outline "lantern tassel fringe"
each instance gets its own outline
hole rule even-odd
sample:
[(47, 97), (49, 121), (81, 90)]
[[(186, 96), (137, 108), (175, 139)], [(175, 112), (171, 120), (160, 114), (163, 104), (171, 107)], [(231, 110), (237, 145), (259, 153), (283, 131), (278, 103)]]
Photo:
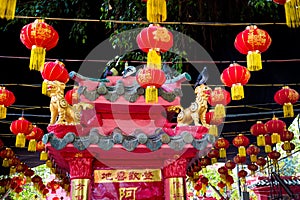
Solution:
[(158, 101), (158, 89), (154, 86), (147, 86), (146, 89), (145, 95), (145, 99), (146, 103), (157, 103)]
[(243, 86), (239, 83), (235, 84), (233, 84), (231, 88), (231, 94), (232, 100), (240, 100), (244, 98), (244, 91)]
[(286, 23), (288, 27), (295, 28), (300, 26), (300, 9), (298, 8), (300, 4), (300, 0), (289, 0), (288, 2), (287, 0), (285, 4), (284, 4), (286, 19)]
[(147, 0), (147, 20), (152, 23), (156, 23), (165, 21), (167, 18), (167, 9), (166, 0)]
[(46, 53), (46, 49), (42, 47), (38, 47), (35, 45), (33, 45), (31, 50), (30, 61), (29, 67), (31, 71), (32, 70), (42, 71), (44, 66)]
[(4, 105), (0, 105), (0, 119), (5, 119), (6, 117), (7, 109)]
[(0, 16), (2, 19), (5, 18), (8, 20), (10, 20), (14, 19), (15, 15), (16, 5), (17, 0), (1, 0), (0, 3)]
[(259, 51), (250, 51), (247, 55), (247, 67), (249, 71), (258, 71), (262, 69), (262, 64), (261, 55)]
[(291, 103), (286, 103), (283, 105), (283, 109), (284, 117), (294, 117), (294, 113), (293, 106)]
[(156, 50), (150, 49), (147, 55), (147, 67), (155, 69), (161, 69), (161, 55), (160, 57), (159, 52), (154, 51)]

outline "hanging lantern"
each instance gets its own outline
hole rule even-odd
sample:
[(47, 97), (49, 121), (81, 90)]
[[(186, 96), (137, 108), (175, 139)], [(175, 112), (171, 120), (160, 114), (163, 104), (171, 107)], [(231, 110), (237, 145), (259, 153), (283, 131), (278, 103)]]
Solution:
[(230, 145), (229, 141), (224, 138), (220, 137), (222, 138), (218, 138), (214, 145), (215, 145), (215, 148), (219, 149), (219, 152), (220, 158), (226, 158), (226, 150), (229, 146)]
[(228, 170), (228, 173), (231, 174), (232, 174), (232, 170), (236, 167), (236, 163), (231, 160), (227, 160), (229, 161), (226, 161), (225, 166)]
[(15, 15), (16, 6), (17, 0), (2, 0), (0, 4), (0, 18), (4, 19), (5, 18), (6, 20), (10, 20), (14, 19)]
[(34, 174), (35, 172), (31, 169), (29, 168), (24, 171), (24, 175), (26, 176), (26, 181), (27, 183), (31, 182), (31, 178)]
[(294, 115), (293, 104), (297, 102), (299, 99), (299, 94), (296, 90), (292, 89), (287, 86), (284, 86), (284, 87), (276, 92), (274, 96), (274, 99), (276, 103), (283, 106), (283, 109), (284, 117), (294, 117)]
[(265, 124), (261, 121), (257, 121), (256, 124), (255, 124), (251, 126), (250, 131), (252, 135), (256, 136), (257, 140), (257, 146), (265, 146), (265, 139), (264, 135), (267, 134), (267, 130)]
[(215, 87), (213, 91), (210, 94), (208, 98), (208, 103), (212, 106), (214, 107), (214, 114), (215, 118), (219, 118), (223, 119), (226, 115), (225, 108), (225, 106), (229, 104), (231, 101), (230, 93), (224, 89), (223, 89), (220, 87)]
[(215, 111), (213, 110), (208, 111), (210, 112), (206, 112), (206, 118), (205, 116), (206, 123), (210, 125), (209, 128), (209, 134), (211, 134), (217, 137), (219, 135), (218, 132), (218, 126), (222, 124), (224, 119), (223, 118), (219, 118), (215, 117)]
[(256, 164), (252, 163), (250, 164), (248, 164), (247, 168), (251, 171), (251, 175), (254, 176), (256, 171), (258, 170), (258, 166)]
[(48, 24), (42, 19), (36, 19), (34, 22), (26, 25), (21, 29), (20, 38), (21, 42), (29, 49), (31, 50), (29, 69), (32, 70), (42, 71), (43, 69), (45, 60), (46, 52), (47, 51), (53, 48), (57, 45), (59, 38), (58, 34), (54, 28)]
[(0, 156), (1, 154), (1, 158), (3, 158), (2, 165), (4, 167), (9, 167), (10, 165), (10, 161), (15, 155), (14, 151), (10, 148), (6, 148), (2, 150), (1, 149)]
[(207, 190), (207, 186), (209, 181), (207, 177), (203, 176), (198, 180), (200, 180), (201, 186), (201, 190), (205, 197), (205, 195)]
[(66, 92), (65, 97), (65, 98), (69, 105), (70, 103), (70, 105), (77, 104), (79, 102), (78, 87), (75, 87), (71, 89)]
[(47, 95), (47, 83), (45, 80), (51, 81), (55, 81), (55, 80), (66, 84), (69, 80), (69, 74), (66, 68), (65, 69), (65, 64), (62, 62), (57, 60), (54, 62), (46, 62), (45, 61), (43, 70), (41, 71), (41, 75), (44, 80), (42, 84), (42, 94)]
[(204, 172), (206, 168), (208, 165), (211, 165), (211, 159), (209, 157), (203, 156), (205, 157), (200, 158), (200, 162), (199, 163), (201, 167), (201, 168)]
[(209, 151), (207, 155), (211, 160), (211, 164), (213, 164), (217, 163), (217, 160), (219, 156), (219, 151), (213, 147), (212, 147), (210, 151)]
[(260, 148), (252, 144), (246, 149), (246, 153), (250, 156), (250, 160), (253, 164), (254, 163), (257, 161), (257, 156), (260, 152)]
[(246, 177), (248, 174), (248, 172), (242, 169), (243, 170), (238, 171), (238, 176), (240, 179), (242, 185), (244, 185), (246, 182)]
[(291, 155), (291, 153), (295, 148), (295, 144), (291, 142), (290, 141), (288, 146), (284, 144), (281, 145), (281, 147), (285, 152), (286, 150), (286, 155), (289, 156)]
[(246, 157), (242, 156), (244, 157), (242, 157), (238, 155), (236, 155), (233, 159), (235, 163), (241, 165), (246, 162)]
[(136, 74), (136, 79), (140, 86), (146, 89), (145, 96), (146, 103), (157, 103), (158, 101), (158, 88), (162, 86), (166, 80), (166, 77), (163, 71), (159, 69), (155, 69), (149, 68), (146, 67), (138, 71), (137, 76)]
[(225, 180), (225, 179), (228, 174), (228, 169), (224, 166), (218, 168), (218, 173), (220, 174), (221, 178)]
[(278, 4), (283, 5), (284, 5), (285, 13), (286, 23), (288, 27), (292, 28), (296, 28), (300, 26), (300, 12), (298, 6), (299, 8), (299, 0), (274, 0), (272, 1)]
[(5, 88), (6, 87), (0, 87), (0, 119), (4, 119), (6, 118), (7, 108), (8, 107), (12, 105), (15, 101), (15, 97), (13, 93)]
[(241, 157), (246, 157), (246, 146), (248, 146), (250, 142), (248, 138), (242, 134), (240, 134), (234, 138), (232, 142), (234, 146), (236, 146), (238, 149), (238, 155)]
[(267, 163), (266, 159), (265, 158), (260, 156), (259, 158), (258, 156), (256, 163), (259, 167), (260, 169), (258, 170), (262, 171), (264, 167)]
[(230, 64), (230, 66), (224, 70), (223, 71), (220, 77), (221, 80), (224, 85), (231, 88), (231, 96), (232, 100), (240, 100), (244, 98), (244, 92), (243, 85), (247, 84), (249, 79), (250, 79), (250, 73), (247, 68), (236, 63), (232, 63), (234, 64)]
[(35, 125), (33, 125), (33, 128), (30, 134), (26, 135), (26, 140), (30, 141), (29, 142), (28, 147), (28, 151), (33, 152), (37, 151), (36, 150), (37, 145), (37, 141), (41, 140), (44, 134), (44, 131), (40, 128)]
[(18, 147), (25, 147), (26, 137), (26, 135), (30, 134), (32, 130), (33, 127), (31, 122), (30, 122), (23, 117), (20, 117), (19, 119), (12, 122), (10, 126), (10, 131), (14, 134), (16, 135), (16, 141), (15, 146)]
[(232, 185), (234, 182), (233, 176), (232, 176), (228, 174), (227, 173), (226, 177), (225, 181), (226, 179), (226, 185), (228, 190), (232, 190)]
[(235, 48), (241, 53), (247, 55), (247, 67), (249, 71), (257, 71), (262, 69), (261, 53), (265, 52), (269, 47), (271, 44), (271, 38), (268, 33), (264, 30), (260, 29), (255, 25), (249, 25), (251, 26), (247, 26), (245, 30), (239, 33), (236, 37), (234, 43)]
[(221, 182), (218, 182), (217, 186), (219, 187), (219, 190), (222, 195), (224, 193), (224, 189), (226, 185), (223, 181), (219, 181)]
[(272, 151), (272, 147), (273, 143), (272, 142), (271, 135), (269, 134), (267, 134), (263, 137), (265, 137), (265, 153), (270, 153)]
[(278, 159), (279, 159), (281, 155), (278, 151), (274, 150), (272, 152), (268, 153), (268, 157), (272, 160), (274, 165), (278, 163)]
[(291, 151), (292, 147), (291, 149), (291, 140), (295, 139), (294, 138), (294, 133), (288, 130), (286, 130), (282, 132), (281, 136), (281, 140), (283, 143), (283, 147), (285, 148), (282, 148), (286, 151)]
[(281, 141), (280, 136), (283, 132), (285, 129), (286, 131), (286, 126), (285, 122), (281, 120), (274, 116), (273, 117), (273, 118), (265, 123), (266, 128), (267, 132), (267, 133), (271, 134), (271, 140), (272, 144), (275, 144), (280, 142)]

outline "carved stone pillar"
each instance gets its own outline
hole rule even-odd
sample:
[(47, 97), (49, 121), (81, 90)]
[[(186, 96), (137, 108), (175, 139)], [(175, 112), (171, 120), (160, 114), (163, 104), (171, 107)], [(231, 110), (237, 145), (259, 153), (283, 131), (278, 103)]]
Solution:
[(91, 190), (92, 170), (92, 166), (93, 158), (77, 157), (73, 158), (68, 159), (68, 161), (70, 169), (71, 189), (71, 199), (74, 200), (90, 200), (91, 198)]
[(183, 200), (185, 199), (186, 181), (185, 183), (186, 171), (186, 167), (187, 163), (186, 159), (182, 158), (177, 158), (179, 159), (169, 159), (165, 161), (165, 166), (163, 170), (164, 179), (165, 193), (165, 200)]

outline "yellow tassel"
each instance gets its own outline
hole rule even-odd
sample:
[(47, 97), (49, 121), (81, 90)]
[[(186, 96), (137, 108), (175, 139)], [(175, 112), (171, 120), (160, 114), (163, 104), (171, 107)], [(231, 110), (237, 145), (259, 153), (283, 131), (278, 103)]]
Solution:
[(13, 166), (11, 167), (10, 168), (10, 175), (14, 175), (16, 172), (16, 168), (17, 167)]
[(35, 139), (31, 139), (29, 142), (28, 147), (28, 151), (31, 152), (35, 152), (36, 150), (36, 145), (37, 143)]
[(25, 147), (26, 138), (24, 134), (22, 133), (18, 133), (16, 137), (16, 141), (15, 146), (18, 147), (22, 148)]
[(283, 145), (285, 145), (283, 147), (285, 151), (290, 151), (291, 150), (291, 146), (289, 141), (285, 141)]
[(216, 119), (220, 119), (225, 117), (226, 115), (225, 109), (224, 105), (220, 104), (216, 104), (216, 105), (214, 109), (214, 116)]
[(257, 161), (257, 156), (255, 154), (251, 154), (250, 157), (251, 162), (254, 163)]
[(147, 0), (147, 20), (152, 23), (156, 23), (165, 21), (167, 18), (167, 11), (166, 0)]
[[(43, 151), (40, 153), (40, 159), (41, 161), (45, 161), (48, 160), (48, 155), (47, 152)], [(48, 161), (46, 163), (47, 164)], [(50, 161), (51, 162), (51, 161)], [(52, 163), (51, 163), (52, 164)]]
[(239, 83), (235, 84), (233, 84), (231, 88), (231, 94), (232, 100), (240, 100), (244, 98), (244, 93), (243, 86)]
[(232, 189), (232, 184), (231, 186), (230, 182), (226, 182), (227, 189), (230, 190)]
[(220, 148), (219, 153), (219, 157), (222, 158), (226, 158), (226, 149), (224, 148)]
[(14, 19), (15, 16), (16, 4), (17, 1), (15, 0), (1, 0), (0, 3), (0, 18), (6, 18), (8, 20)]
[(218, 136), (218, 129), (216, 125), (210, 125), (209, 130), (209, 132), (208, 133), (214, 136)]
[(272, 151), (272, 147), (270, 145), (266, 145), (265, 148), (265, 153), (270, 153)]
[(248, 51), (247, 58), (247, 67), (249, 71), (258, 71), (262, 69), (262, 66), (261, 55), (259, 51), (250, 51), (249, 53)]
[(281, 141), (280, 135), (277, 133), (272, 133), (271, 136), (271, 143), (274, 144), (280, 143)]
[(294, 113), (293, 106), (291, 103), (284, 103), (283, 108), (284, 117), (294, 117)]
[(238, 148), (239, 156), (242, 157), (246, 157), (246, 150), (244, 146), (239, 146)]
[(4, 158), (2, 162), (2, 166), (5, 167), (9, 167), (9, 160), (6, 158)]
[(232, 174), (232, 170), (230, 169), (228, 169), (228, 174), (231, 175)]
[(46, 162), (46, 166), (49, 168), (52, 168), (52, 164), (51, 160), (47, 160)]
[(220, 193), (223, 194), (224, 193), (224, 189), (223, 188), (219, 188)]
[(147, 54), (147, 67), (157, 69), (161, 69), (161, 57), (159, 53), (152, 49), (151, 48)]
[(38, 47), (35, 45), (33, 45), (31, 51), (30, 62), (29, 66), (30, 70), (33, 70), (42, 71), (44, 67), (45, 58), (46, 54), (46, 49), (42, 47)]
[(5, 119), (6, 117), (7, 109), (4, 105), (0, 105), (0, 119)]
[(42, 94), (47, 95), (45, 96), (49, 96), (49, 93), (47, 89), (48, 87), (47, 81), (46, 83), (45, 79), (42, 83)]
[(145, 95), (146, 103), (157, 103), (158, 101), (158, 89), (154, 86), (147, 86)]
[(211, 163), (213, 164), (217, 163), (217, 158), (211, 158)]
[(257, 136), (257, 146), (265, 146), (265, 138), (263, 134), (261, 134)]
[(203, 184), (202, 182), (202, 188), (201, 189), (204, 195), (206, 193), (207, 189), (206, 184)]
[(300, 3), (300, 1), (298, 0), (288, 0), (290, 1), (286, 1), (286, 3), (284, 5), (285, 9), (286, 21), (287, 26), (293, 28), (299, 27), (300, 23), (300, 11), (298, 7)]
[(1, 186), (0, 187), (0, 194), (4, 194), (5, 192), (5, 187)]

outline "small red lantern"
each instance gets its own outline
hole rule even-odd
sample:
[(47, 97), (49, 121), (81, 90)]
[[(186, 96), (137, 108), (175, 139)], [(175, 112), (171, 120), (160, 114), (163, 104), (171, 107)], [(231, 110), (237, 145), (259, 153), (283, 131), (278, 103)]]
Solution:
[(24, 174), (26, 177), (26, 181), (27, 183), (31, 182), (31, 178), (34, 174), (35, 172), (31, 169), (29, 168), (25, 170)]
[(229, 174), (231, 174), (233, 169), (236, 167), (236, 163), (231, 160), (228, 160), (225, 164), (225, 166), (228, 170)]
[(12, 105), (15, 101), (15, 97), (13, 93), (5, 88), (6, 87), (0, 87), (0, 119), (4, 119), (6, 118), (7, 108), (8, 107)]
[(269, 153), (268, 152), (268, 156), (271, 160), (272, 158), (273, 164), (277, 164), (278, 160), (279, 159), (281, 155), (278, 151), (274, 150), (272, 151)]
[(267, 130), (265, 124), (261, 121), (257, 121), (256, 124), (252, 125), (250, 129), (251, 134), (257, 137), (257, 146), (265, 146), (265, 139), (264, 135), (267, 134)]
[(282, 5), (284, 5), (285, 11), (286, 22), (287, 26), (292, 28), (296, 28), (300, 26), (300, 13), (298, 8), (299, 4), (300, 3), (296, 0), (273, 0), (273, 2)]
[(294, 133), (288, 130), (285, 130), (281, 135), (281, 141), (284, 142), (283, 147), (285, 148), (282, 148), (286, 151), (291, 151), (291, 145), (290, 141), (294, 139)]
[(260, 148), (252, 144), (246, 149), (246, 153), (250, 156), (250, 160), (253, 164), (254, 163), (257, 161), (257, 156), (260, 152)]
[(267, 121), (265, 124), (267, 131), (267, 133), (271, 134), (271, 140), (272, 144), (275, 144), (280, 142), (281, 141), (280, 136), (283, 132), (285, 129), (286, 131), (286, 125), (284, 121), (280, 120), (274, 116), (271, 120)]
[(246, 146), (248, 146), (250, 142), (248, 138), (242, 134), (240, 134), (234, 138), (232, 142), (234, 146), (236, 146), (238, 149), (238, 153), (240, 157), (246, 157)]
[(292, 151), (295, 149), (295, 144), (291, 142), (289, 142), (289, 146), (288, 146), (284, 144), (282, 144), (281, 148), (285, 151), (286, 151), (287, 156), (290, 156)]
[(271, 135), (269, 134), (267, 134), (263, 137), (265, 137), (265, 153), (270, 153), (272, 150), (272, 142)]
[(33, 126), (31, 122), (27, 120), (23, 117), (20, 117), (19, 119), (12, 122), (10, 126), (10, 131), (14, 134), (16, 135), (16, 142), (15, 146), (18, 147), (25, 147), (26, 137), (26, 135), (30, 134), (33, 128)]
[(250, 171), (251, 171), (251, 175), (254, 176), (256, 171), (258, 170), (258, 166), (256, 164), (252, 163), (251, 164), (247, 164), (249, 165), (247, 166)]
[(54, 62), (46, 62), (45, 61), (43, 70), (41, 72), (42, 77), (44, 80), (42, 84), (42, 94), (48, 95), (47, 94), (47, 83), (44, 81), (46, 80), (51, 81), (55, 81), (55, 80), (66, 84), (69, 80), (69, 74), (66, 68), (65, 69), (65, 64), (62, 62), (57, 60)]
[(223, 119), (226, 115), (225, 108), (225, 106), (229, 104), (231, 101), (230, 93), (224, 89), (220, 87), (215, 87), (213, 91), (210, 94), (208, 98), (208, 103), (212, 106), (214, 107), (214, 113), (215, 118), (219, 118)]
[(205, 116), (206, 122), (206, 123), (210, 125), (209, 130), (209, 134), (211, 134), (215, 136), (218, 136), (218, 127), (216, 127), (223, 123), (223, 119), (225, 118), (219, 118), (215, 117), (215, 112), (214, 110), (210, 110), (210, 111), (206, 113), (206, 118)]
[(236, 155), (233, 159), (236, 164), (240, 164), (240, 165), (246, 162), (246, 157), (242, 157), (238, 155)]
[(247, 68), (236, 63), (232, 63), (234, 64), (230, 64), (230, 66), (224, 70), (223, 71), (220, 77), (221, 80), (224, 85), (228, 87), (231, 87), (231, 96), (232, 100), (240, 100), (244, 98), (244, 92), (243, 85), (247, 84), (249, 79), (250, 79), (250, 73)]
[(204, 170), (206, 169), (206, 166), (211, 165), (211, 159), (205, 156), (201, 158), (200, 157), (200, 162), (199, 163), (203, 171)]
[(65, 97), (65, 98), (69, 105), (70, 103), (70, 105), (77, 104), (79, 101), (78, 88), (76, 87), (75, 87), (71, 89), (66, 92)]
[(28, 147), (28, 151), (35, 152), (36, 150), (37, 141), (41, 140), (44, 134), (44, 131), (40, 128), (35, 125), (33, 125), (33, 128), (30, 134), (26, 135), (26, 138), (29, 142)]
[(219, 187), (219, 190), (222, 195), (224, 193), (224, 189), (226, 185), (223, 181), (219, 181), (221, 182), (218, 182), (217, 186)]
[(228, 174), (227, 174), (225, 179), (226, 181), (226, 185), (229, 191), (230, 190), (232, 189), (232, 185), (234, 182), (233, 176), (232, 176)]
[(201, 190), (203, 193), (205, 197), (205, 195), (207, 190), (207, 186), (209, 181), (207, 177), (203, 176), (199, 179), (201, 184), (202, 185)]
[(218, 173), (225, 178), (228, 173), (228, 169), (224, 166), (218, 168)]
[(271, 44), (271, 40), (272, 42), (270, 35), (264, 30), (260, 29), (255, 25), (249, 25), (251, 26), (247, 26), (245, 30), (239, 33), (236, 37), (234, 43), (235, 48), (241, 53), (243, 54), (247, 54), (247, 67), (249, 71), (257, 71), (262, 69), (261, 53), (265, 52), (269, 47)]
[(215, 143), (215, 147), (220, 150), (219, 151), (220, 158), (226, 158), (226, 150), (229, 146), (230, 145), (229, 141), (224, 138), (221, 137), (220, 139), (219, 137)]
[(31, 50), (30, 62), (29, 66), (30, 70), (35, 70), (42, 71), (44, 66), (46, 51), (47, 51), (53, 48), (57, 45), (59, 38), (58, 34), (54, 28), (48, 24), (42, 19), (36, 19), (34, 22), (26, 25), (21, 29), (20, 38), (21, 42), (29, 49)]
[(283, 106), (283, 109), (284, 117), (294, 117), (294, 115), (293, 104), (297, 102), (299, 99), (299, 94), (296, 90), (292, 89), (287, 86), (284, 86), (284, 87), (276, 92), (274, 96), (274, 99), (276, 103)]
[(145, 96), (146, 103), (157, 103), (158, 101), (158, 88), (162, 86), (166, 80), (166, 77), (163, 71), (159, 69), (155, 69), (146, 67), (138, 71), (137, 76), (136, 74), (136, 79), (140, 86), (146, 89)]
[(248, 172), (242, 169), (243, 170), (238, 171), (238, 177), (240, 178), (241, 184), (245, 184), (246, 180), (246, 176), (248, 175)]
[(212, 149), (208, 152), (207, 156), (211, 159), (211, 164), (215, 164), (217, 161), (218, 156), (219, 158), (219, 151), (217, 149), (213, 148), (210, 148)]

